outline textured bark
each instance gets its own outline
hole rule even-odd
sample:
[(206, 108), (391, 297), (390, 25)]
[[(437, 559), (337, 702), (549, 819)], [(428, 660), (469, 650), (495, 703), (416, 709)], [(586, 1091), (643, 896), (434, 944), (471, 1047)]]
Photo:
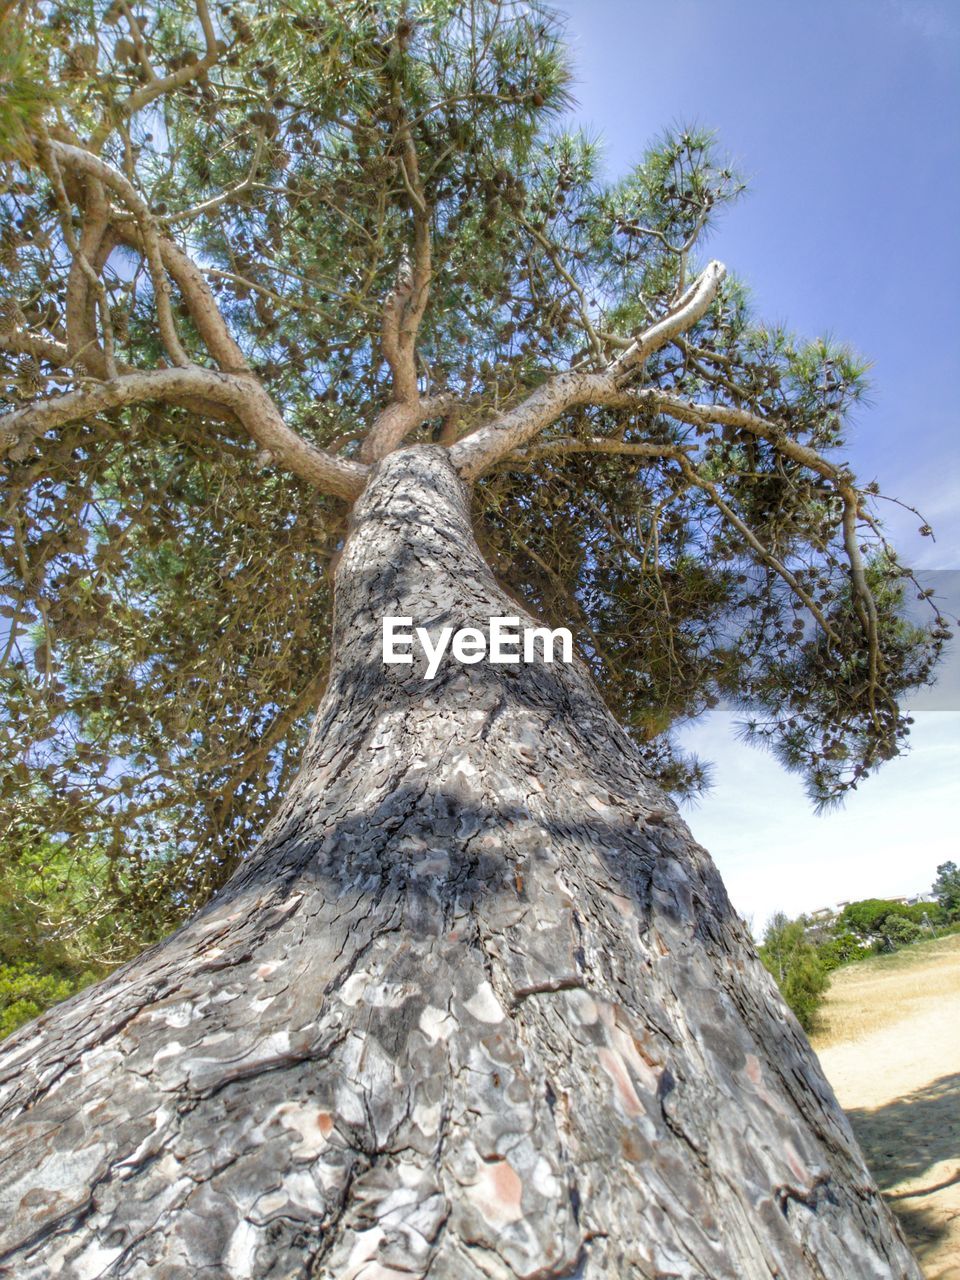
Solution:
[(320, 1277), (324, 1280), (547, 1280), (551, 1277), (880, 1280), (920, 1274), (864, 1167), (850, 1130), (803, 1035), (763, 969), (707, 855), (641, 769), (637, 754), (578, 665), (462, 666), (448, 657), (434, 682), (423, 681), (423, 667), (381, 665), (381, 616), (410, 615), (419, 625), (485, 626), (490, 615), (517, 613), (482, 561), (470, 532), (467, 494), (442, 448), (418, 447), (385, 458), (359, 502), (337, 576), (334, 664), (301, 773), (259, 846), (212, 904), (168, 941), (19, 1032), (0, 1051), (0, 1274), (19, 1277)]

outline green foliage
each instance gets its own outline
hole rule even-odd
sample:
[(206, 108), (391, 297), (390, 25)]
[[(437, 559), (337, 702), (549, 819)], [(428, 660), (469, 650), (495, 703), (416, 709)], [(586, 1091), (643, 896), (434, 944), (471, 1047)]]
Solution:
[(47, 971), (39, 964), (22, 961), (7, 963), (0, 961), (0, 1038), (4, 1037), (54, 1004), (81, 990), (98, 976), (95, 971), (79, 969), (72, 966), (61, 966)]
[(885, 919), (881, 927), (882, 937), (891, 950), (918, 940), (922, 934), (921, 926), (913, 920), (898, 912), (891, 912)]
[(50, 86), (44, 83), (42, 72), (43, 62), (36, 47), (28, 38), (24, 23), (24, 4), (12, 3), (0, 5), (0, 163), (12, 160), (29, 161), (33, 151), (30, 133), (57, 96)]
[(906, 904), (894, 900), (868, 899), (848, 904), (841, 914), (841, 923), (857, 934), (889, 939), (895, 934), (904, 941), (906, 932), (903, 925), (898, 924), (888, 927), (889, 921), (900, 921), (918, 928), (939, 914), (933, 904), (924, 903)]
[[(154, 289), (128, 211), (115, 210), (101, 236), (86, 214), (84, 182), (59, 193), (43, 155), (42, 134), (81, 141), (134, 181), (162, 233), (201, 264), (232, 335), (285, 419), (310, 442), (350, 458), (395, 389), (381, 339), (385, 306), (416, 240), (408, 141), (416, 157), (431, 242), (432, 282), (416, 344), (421, 391), (455, 394), (460, 406), (448, 421), (422, 423), (409, 440), (459, 437), (571, 365), (597, 369), (641, 328), (670, 310), (702, 262), (702, 246), (744, 185), (707, 130), (678, 128), (664, 135), (621, 182), (603, 183), (595, 140), (561, 125), (571, 74), (558, 20), (545, 5), (494, 0), (249, 0), (216, 8), (211, 48), (192, 2), (65, 0), (54, 6), (15, 6), (18, 33), (0, 61), (0, 372), (9, 409), (106, 377), (95, 302), (67, 316), (80, 276), (65, 243), (72, 226), (95, 240), (118, 363), (151, 369), (161, 357)], [(96, 850), (97, 909), (117, 923), (118, 951), (170, 928), (227, 879), (293, 776), (326, 669), (332, 611), (328, 566), (347, 532), (344, 507), (271, 466), (236, 420), (180, 404), (113, 410), (45, 433), (34, 456), (0, 463), (0, 800), (10, 817), (0, 855), (14, 869), (31, 857), (40, 830), (63, 848)], [(947, 631), (939, 615), (925, 631), (902, 622), (901, 592), (910, 575), (885, 548), (863, 491), (857, 528), (878, 613), (872, 641), (852, 589), (838, 486), (779, 446), (783, 438), (834, 457), (865, 385), (865, 364), (839, 342), (800, 339), (754, 315), (745, 288), (732, 274), (701, 321), (646, 362), (645, 388), (752, 413), (774, 425), (767, 435), (638, 409), (574, 408), (530, 449), (504, 459), (475, 486), (476, 532), (506, 585), (554, 625), (571, 625), (607, 700), (665, 785), (690, 792), (705, 784), (707, 768), (675, 749), (671, 727), (726, 698), (743, 709), (745, 730), (804, 776), (818, 804), (845, 793), (905, 745), (911, 723), (897, 702), (903, 690), (928, 680)], [(595, 436), (686, 451), (724, 506), (668, 457), (585, 455), (565, 448)], [(199, 365), (213, 362), (177, 288), (172, 293), (182, 344)], [(56, 353), (90, 323), (95, 332), (69, 361)], [(163, 97), (149, 96), (169, 76), (177, 82)]]
[(791, 921), (781, 912), (772, 918), (765, 931), (759, 952), (762, 962), (775, 979), (785, 1000), (805, 1030), (812, 1031), (816, 1020), (816, 1013), (829, 985), (828, 972), (816, 948), (807, 938), (804, 919)]
[(937, 866), (937, 877), (932, 887), (932, 892), (937, 895), (938, 903), (941, 913), (946, 920), (951, 922), (960, 921), (960, 869), (954, 861), (948, 861)]
[(840, 926), (848, 928), (870, 945), (874, 951), (889, 952), (919, 939), (925, 931), (929, 933), (932, 927), (932, 919), (940, 914), (932, 904), (919, 903), (907, 904), (881, 899), (867, 899), (848, 904), (841, 913)]
[(103, 910), (104, 901), (112, 896), (109, 882), (112, 870), (108, 859), (96, 850), (75, 843), (57, 842), (36, 833), (19, 832), (19, 839), (12, 842), (9, 826), (0, 836), (0, 1035), (5, 1035), (52, 1004), (67, 997), (105, 973), (114, 963), (141, 948), (145, 932), (140, 921), (124, 920)]
[(873, 949), (864, 943), (856, 933), (842, 929), (835, 932), (829, 930), (817, 944), (817, 949), (824, 967), (828, 972), (842, 965), (866, 958), (873, 953)]
[(879, 933), (886, 918), (893, 913), (905, 916), (909, 908), (893, 900), (875, 899), (867, 899), (847, 904), (841, 914), (841, 920), (852, 930), (861, 934), (875, 934)]

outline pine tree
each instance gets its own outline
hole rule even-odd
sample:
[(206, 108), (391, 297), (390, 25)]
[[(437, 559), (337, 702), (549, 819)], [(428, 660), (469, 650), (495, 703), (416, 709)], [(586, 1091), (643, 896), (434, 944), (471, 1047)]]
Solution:
[[(841, 345), (803, 341), (752, 316), (742, 285), (701, 249), (743, 184), (702, 129), (667, 133), (620, 183), (600, 181), (595, 143), (564, 128), (570, 79), (556, 21), (540, 4), (492, 0), (292, 0), (283, 5), (67, 2), (5, 6), (0, 204), (3, 537), (5, 858), (74, 845), (98, 866), (97, 909), (117, 924), (105, 961), (145, 952), (10, 1037), (0, 1054), (0, 1263), (26, 1276), (589, 1277), (918, 1276), (803, 1035), (762, 968), (715, 872), (666, 795), (702, 784), (703, 768), (674, 750), (670, 726), (727, 698), (742, 707), (749, 733), (805, 775), (814, 803), (829, 804), (902, 748), (910, 726), (898, 697), (929, 678), (947, 629), (902, 621), (903, 569), (843, 456), (846, 416), (864, 392), (864, 365)], [(493, 615), (572, 628), (577, 661), (463, 665), (447, 654), (436, 677), (380, 660), (383, 616), (482, 630)]]
[(829, 984), (828, 973), (816, 946), (806, 937), (806, 918), (791, 920), (783, 913), (776, 913), (767, 925), (758, 953), (764, 965), (773, 976), (786, 1002), (804, 1029), (810, 1032), (816, 1020), (816, 1013)]

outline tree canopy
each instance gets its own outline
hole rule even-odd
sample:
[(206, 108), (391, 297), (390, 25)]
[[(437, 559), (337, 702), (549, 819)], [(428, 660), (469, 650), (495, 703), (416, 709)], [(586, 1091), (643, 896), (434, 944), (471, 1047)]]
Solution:
[(935, 609), (925, 629), (901, 618), (902, 592), (919, 589), (886, 540), (875, 509), (876, 484), (858, 485), (843, 456), (851, 411), (865, 395), (865, 364), (841, 344), (803, 340), (754, 316), (744, 286), (703, 248), (744, 184), (705, 130), (676, 128), (655, 142), (626, 177), (606, 182), (596, 141), (568, 126), (572, 87), (560, 20), (544, 5), (503, 0), (286, 0), (285, 4), (7, 0), (2, 6), (0, 141), (0, 503), (2, 851), (19, 876), (26, 857), (64, 856), (96, 869), (94, 901), (119, 927), (95, 944), (107, 958), (166, 928), (220, 885), (252, 841), (293, 771), (326, 672), (331, 602), (330, 565), (345, 536), (348, 507), (378, 458), (405, 441), (445, 444), (473, 490), (478, 539), (503, 583), (550, 622), (569, 625), (608, 702), (669, 788), (697, 788), (705, 770), (673, 749), (670, 727), (724, 699), (740, 708), (745, 731), (804, 774), (815, 804), (828, 804), (901, 749), (910, 728), (900, 695), (929, 678), (948, 631)]

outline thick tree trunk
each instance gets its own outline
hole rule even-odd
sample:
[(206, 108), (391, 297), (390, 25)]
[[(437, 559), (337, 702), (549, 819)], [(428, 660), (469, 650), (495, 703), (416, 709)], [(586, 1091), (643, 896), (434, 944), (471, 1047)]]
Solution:
[(585, 1277), (878, 1280), (919, 1275), (805, 1039), (758, 960), (715, 871), (576, 665), (463, 666), (448, 657), (432, 683), (422, 668), (381, 664), (382, 615), (410, 615), (418, 625), (486, 626), (490, 615), (517, 613), (480, 558), (470, 531), (467, 495), (442, 449), (421, 447), (389, 455), (361, 498), (338, 572), (334, 666), (301, 773), (258, 848), (208, 908), (162, 945), (19, 1032), (0, 1052), (0, 1274), (18, 1277), (315, 1277), (358, 1280)]

